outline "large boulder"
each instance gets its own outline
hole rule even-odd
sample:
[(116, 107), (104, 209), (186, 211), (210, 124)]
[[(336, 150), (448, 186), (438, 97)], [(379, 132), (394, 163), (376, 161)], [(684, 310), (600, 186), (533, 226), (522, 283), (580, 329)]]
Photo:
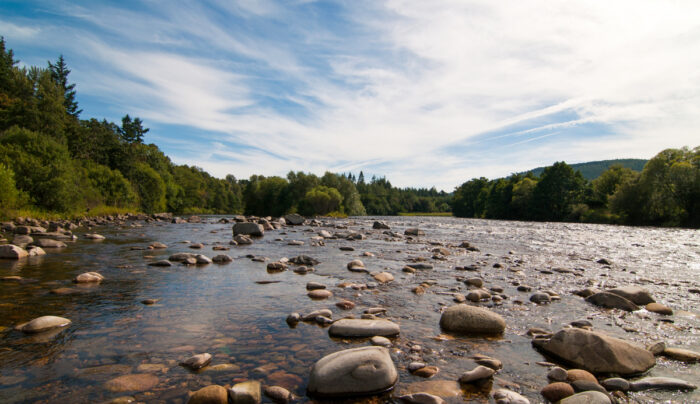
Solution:
[(54, 316), (43, 316), (34, 319), (26, 323), (19, 324), (14, 328), (25, 333), (38, 333), (50, 330), (56, 328), (64, 327), (72, 323), (70, 319)]
[(352, 319), (342, 319), (333, 323), (329, 329), (329, 335), (339, 337), (361, 337), (384, 336), (391, 336), (398, 335), (400, 331), (399, 325), (393, 322), (386, 320)]
[(229, 391), (229, 402), (233, 404), (257, 404), (261, 402), (261, 384), (257, 381), (248, 381), (235, 384)]
[(459, 304), (449, 308), (443, 312), (440, 321), (441, 328), (446, 331), (464, 334), (497, 335), (504, 333), (506, 325), (505, 320), (498, 314), (487, 309), (479, 307), (463, 304)]
[(378, 394), (392, 389), (398, 379), (398, 373), (387, 349), (382, 347), (361, 347), (335, 352), (320, 359), (313, 365), (309, 379), (307, 389), (309, 395), (317, 397), (348, 397), (362, 395)]
[(607, 308), (615, 309), (619, 309), (627, 311), (634, 311), (639, 310), (639, 307), (631, 301), (619, 295), (607, 292), (601, 292), (593, 294), (585, 299), (588, 302), (600, 307)]
[(294, 213), (293, 214), (289, 214), (284, 216), (284, 217), (286, 224), (293, 225), (301, 225), (304, 223), (305, 219), (304, 217), (298, 214)]
[(641, 287), (637, 286), (629, 286), (606, 290), (606, 292), (618, 295), (632, 302), (637, 305), (644, 305), (655, 302), (655, 299), (651, 295), (649, 291)]
[(264, 236), (264, 229), (262, 225), (256, 223), (248, 222), (244, 222), (242, 223), (238, 223), (234, 224), (233, 229), (233, 236), (242, 235), (246, 235), (260, 237)]
[(0, 258), (13, 259), (20, 259), (28, 256), (28, 252), (22, 248), (11, 244), (5, 245), (0, 245)]
[(584, 369), (595, 374), (608, 374), (613, 373), (621, 375), (632, 375), (644, 373), (656, 364), (655, 359), (652, 353), (626, 341), (599, 333), (576, 328), (568, 328), (558, 332), (548, 339), (542, 338), (533, 339), (532, 344), (545, 353), (558, 358), (578, 368)]

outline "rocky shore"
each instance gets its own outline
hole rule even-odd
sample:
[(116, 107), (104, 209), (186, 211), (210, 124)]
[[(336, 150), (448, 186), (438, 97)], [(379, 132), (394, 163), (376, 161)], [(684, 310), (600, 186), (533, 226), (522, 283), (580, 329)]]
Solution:
[[(559, 402), (564, 403), (614, 403), (653, 397), (644, 394), (657, 391), (669, 392), (676, 402), (693, 402), (700, 352), (674, 343), (688, 340), (697, 347), (698, 315), (683, 309), (678, 318), (678, 299), (699, 294), (697, 279), (668, 279), (680, 290), (676, 294), (652, 292), (670, 284), (638, 277), (635, 269), (604, 256), (569, 256), (569, 265), (545, 250), (541, 254), (489, 251), (471, 239), (445, 238), (440, 226), (459, 229), (439, 223), (394, 223), (388, 221), (309, 219), (294, 214), (280, 218), (191, 216), (184, 218), (161, 213), (51, 222), (20, 218), (2, 224), (1, 262), (29, 261), (59, 253), (77, 242), (110, 244), (108, 233), (131, 232), (148, 227), (205, 226), (217, 241), (191, 241), (177, 245), (157, 239), (127, 245), (130, 252), (145, 251), (139, 276), (149, 271), (165, 271), (235, 265), (243, 261), (260, 266), (269, 278), (255, 281), (250, 287), (261, 289), (281, 281), (274, 276), (309, 276), (302, 289), (290, 286), (283, 292), (297, 303), (305, 299), (313, 310), (293, 306), (277, 319), (291, 333), (322, 329), (328, 344), (337, 344), (333, 352), (302, 354), (290, 348), (290, 355), (306, 366), (306, 375), (293, 375), (281, 364), (270, 363), (244, 372), (245, 364), (228, 362), (220, 355), (189, 345), (175, 363), (143, 363), (128, 372), (105, 381), (101, 388), (115, 396), (105, 402), (118, 403), (138, 402), (237, 403), (326, 401), (428, 403), (483, 401), (501, 403)], [(0, 324), (0, 339), (25, 338), (47, 335), (44, 344), (58, 343), (61, 334), (84, 326), (48, 307), (45, 314), (13, 324)], [(109, 274), (86, 270), (70, 278), (46, 291), (58, 297), (81, 292), (81, 287), (109, 288)], [(171, 388), (176, 394), (169, 396), (162, 376), (178, 365), (187, 377), (172, 382), (191, 387), (201, 382), (207, 385), (194, 389)], [(31, 283), (31, 279), (2, 271), (0, 278), (2, 290)], [(148, 296), (133, 302), (156, 311), (162, 306), (161, 296)], [(0, 395), (6, 386), (22, 386), (22, 382), (0, 375)], [(229, 383), (216, 384), (210, 379), (196, 381), (200, 375), (217, 374)], [(669, 330), (688, 339), (664, 338)], [(539, 369), (522, 376), (523, 366)], [(664, 376), (652, 374), (661, 362)], [(0, 352), (15, 353), (11, 345)]]

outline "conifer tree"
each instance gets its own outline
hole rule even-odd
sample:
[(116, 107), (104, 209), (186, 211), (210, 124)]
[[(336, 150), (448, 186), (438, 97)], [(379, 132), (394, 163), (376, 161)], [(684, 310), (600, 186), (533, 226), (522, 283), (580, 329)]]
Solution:
[(66, 65), (63, 55), (61, 54), (55, 64), (48, 62), (48, 66), (50, 70), (53, 79), (64, 92), (64, 104), (67, 113), (77, 118), (82, 111), (78, 109), (78, 104), (74, 97), (76, 97), (75, 84), (68, 84), (68, 75), (72, 72)]

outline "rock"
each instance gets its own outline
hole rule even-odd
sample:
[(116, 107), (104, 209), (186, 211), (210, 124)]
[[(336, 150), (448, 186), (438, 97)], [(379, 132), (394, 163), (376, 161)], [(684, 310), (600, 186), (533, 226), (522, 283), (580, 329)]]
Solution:
[(554, 382), (544, 387), (539, 393), (547, 400), (551, 402), (556, 402), (570, 396), (574, 395), (574, 390), (572, 386), (567, 383), (561, 382)]
[(213, 263), (222, 264), (229, 263), (233, 261), (233, 258), (228, 255), (224, 254), (219, 254), (212, 258)]
[(425, 263), (413, 263), (409, 266), (417, 270), (431, 270), (435, 267), (431, 264)]
[(29, 257), (46, 255), (46, 253), (41, 247), (35, 246), (32, 246), (28, 247), (27, 252)]
[(89, 233), (84, 235), (84, 238), (91, 240), (104, 240), (105, 238), (104, 236), (94, 233)]
[(32, 244), (34, 245), (43, 248), (64, 248), (68, 246), (64, 243), (64, 242), (56, 240), (44, 238), (42, 238), (37, 240)]
[(187, 222), (190, 223), (201, 223), (202, 221), (201, 217), (194, 215), (187, 218)]
[(206, 256), (201, 254), (197, 254), (195, 257), (196, 263), (198, 265), (205, 265), (210, 264), (213, 262), (210, 258)]
[(313, 299), (326, 299), (332, 296), (333, 295), (330, 291), (323, 289), (319, 289), (317, 290), (308, 291), (307, 296)]
[(609, 260), (605, 258), (602, 258), (596, 261), (596, 262), (602, 265), (612, 265), (612, 262)]
[(320, 284), (322, 283), (315, 282), (311, 281), (313, 282), (308, 282), (306, 285), (306, 290), (313, 290), (326, 289), (326, 285)]
[(596, 382), (585, 380), (577, 380), (571, 383), (571, 385), (575, 392), (594, 391), (598, 391), (602, 393), (607, 393), (607, 390), (602, 386)]
[(505, 389), (500, 389), (495, 392), (493, 396), (495, 400), (496, 404), (530, 404), (529, 400), (521, 395), (513, 391)]
[(463, 304), (458, 304), (449, 308), (442, 313), (440, 321), (440, 325), (443, 330), (458, 333), (469, 334), (496, 335), (504, 332), (506, 324), (504, 319), (499, 315), (487, 309)]
[(289, 326), (293, 327), (301, 321), (301, 316), (300, 314), (295, 312), (288, 315), (285, 321)]
[(292, 258), (288, 261), (290, 262), (297, 265), (313, 266), (318, 264), (321, 262), (320, 261), (316, 259), (306, 255), (301, 255)]
[(343, 310), (350, 310), (354, 308), (355, 307), (355, 303), (351, 301), (346, 300), (343, 300), (336, 302), (335, 306)]
[(264, 395), (268, 397), (272, 401), (277, 404), (286, 404), (290, 402), (292, 398), (292, 394), (286, 389), (280, 386), (264, 386), (263, 391)]
[(289, 214), (284, 216), (285, 222), (290, 225), (301, 225), (304, 223), (305, 219), (304, 217), (298, 214), (294, 213), (293, 214)]
[(325, 230), (320, 230), (322, 231), (317, 232), (318, 236), (328, 239), (333, 237), (331, 233)]
[(645, 309), (648, 311), (664, 315), (671, 315), (673, 314), (673, 310), (669, 307), (659, 303), (653, 302), (655, 303), (650, 303), (646, 304)]
[(164, 267), (168, 267), (172, 266), (172, 263), (168, 260), (160, 260), (158, 261), (152, 262), (148, 264), (149, 266)]
[(537, 292), (530, 296), (530, 301), (537, 304), (544, 304), (549, 303), (551, 302), (551, 298), (549, 294), (540, 292)]
[(141, 300), (141, 303), (145, 305), (152, 305), (157, 303), (160, 299), (156, 299), (149, 298)]
[(43, 316), (34, 319), (26, 323), (21, 324), (16, 326), (16, 329), (25, 333), (38, 333), (50, 330), (55, 328), (59, 328), (67, 326), (71, 324), (71, 320), (65, 318), (54, 316)]
[(311, 396), (324, 397), (349, 397), (357, 395), (365, 395), (381, 393), (393, 388), (398, 379), (398, 373), (387, 349), (380, 347), (360, 347), (336, 352), (322, 358), (313, 365), (308, 383), (307, 391)]
[(415, 236), (424, 236), (425, 234), (426, 233), (422, 230), (417, 228), (409, 228), (404, 231), (404, 235)]
[(628, 300), (637, 305), (644, 305), (655, 302), (651, 295), (649, 291), (643, 288), (636, 286), (629, 286), (625, 287), (606, 290), (607, 293), (611, 293), (623, 297)]
[(391, 347), (392, 345), (391, 341), (388, 338), (380, 336), (373, 336), (370, 340), (371, 344), (376, 346)]
[(400, 334), (400, 328), (398, 324), (387, 320), (375, 320), (353, 319), (342, 319), (333, 323), (329, 329), (329, 335), (336, 337), (358, 337), (387, 336), (394, 336)]
[(194, 243), (189, 245), (189, 248), (194, 249), (200, 249), (204, 248), (204, 244), (200, 243)]
[(647, 377), (630, 383), (630, 391), (656, 390), (660, 389), (665, 390), (693, 390), (697, 388), (697, 386), (683, 380), (674, 378), (664, 377)]
[(235, 384), (229, 391), (229, 395), (231, 404), (257, 404), (261, 402), (261, 384), (256, 381), (249, 381)]
[(486, 379), (490, 379), (496, 373), (493, 369), (483, 366), (478, 366), (470, 371), (465, 372), (459, 377), (459, 382), (463, 384), (468, 384), (472, 383), (479, 382)]
[(640, 308), (635, 304), (629, 300), (619, 295), (611, 293), (605, 292), (600, 292), (587, 297), (585, 300), (590, 303), (600, 307), (615, 309), (619, 309), (629, 311), (635, 311)]
[(532, 341), (533, 345), (546, 353), (559, 358), (575, 366), (595, 374), (606, 373), (614, 373), (622, 375), (631, 375), (643, 373), (655, 365), (655, 358), (650, 352), (625, 341), (599, 333), (575, 328), (567, 328), (558, 332), (550, 338), (537, 338)]
[(266, 268), (268, 272), (281, 272), (286, 270), (288, 266), (283, 263), (279, 262), (271, 262), (267, 264)]
[(193, 393), (187, 402), (187, 404), (228, 404), (228, 397), (229, 395), (227, 389), (221, 386), (217, 385), (209, 385)]
[(473, 286), (479, 288), (481, 288), (483, 285), (484, 284), (483, 279), (479, 278), (469, 278), (465, 280), (464, 283), (469, 286)]
[(233, 235), (235, 236), (240, 235), (244, 235), (258, 237), (262, 237), (264, 234), (264, 229), (262, 225), (256, 223), (248, 222), (241, 223), (235, 223), (233, 227)]
[(212, 355), (208, 353), (201, 353), (203, 354), (198, 354), (191, 357), (180, 363), (180, 365), (189, 368), (193, 370), (197, 370), (202, 368), (206, 366), (210, 363), (212, 359)]
[(368, 272), (364, 265), (364, 264), (361, 260), (357, 259), (352, 261), (347, 264), (347, 269), (354, 272)]
[(237, 245), (249, 245), (253, 243), (252, 239), (249, 236), (245, 235), (236, 235), (233, 240), (236, 244)]
[(389, 230), (390, 228), (385, 222), (375, 221), (373, 224), (372, 228), (375, 229), (384, 229)]
[(609, 378), (602, 381), (601, 384), (606, 390), (611, 391), (620, 391), (627, 392), (630, 388), (630, 383), (626, 379), (620, 378)]
[(156, 386), (159, 382), (158, 376), (148, 373), (141, 374), (131, 374), (120, 376), (110, 380), (105, 383), (105, 388), (114, 392), (137, 391), (144, 391), (149, 390)]
[(19, 259), (24, 258), (28, 256), (28, 252), (22, 248), (15, 245), (9, 244), (4, 245), (0, 245), (0, 258), (9, 259)]
[(321, 309), (319, 310), (315, 310), (305, 315), (300, 319), (303, 321), (315, 321), (318, 316), (322, 317), (331, 318), (332, 314), (331, 310), (327, 309)]
[(694, 363), (700, 361), (700, 353), (684, 349), (679, 348), (675, 348), (665, 347), (662, 353), (663, 356), (676, 360), (688, 363)]
[(584, 288), (586, 289), (577, 290), (573, 292), (574, 294), (584, 298), (586, 298), (590, 296), (600, 292), (600, 290), (593, 288)]
[(566, 382), (568, 379), (568, 374), (566, 370), (560, 367), (554, 367), (548, 372), (547, 377), (549, 380), (557, 382)]
[(386, 272), (383, 272), (376, 274), (372, 277), (376, 280), (381, 283), (388, 283), (394, 280), (394, 276), (390, 273)]
[(597, 384), (597, 380), (594, 375), (587, 371), (582, 369), (570, 369), (566, 372), (567, 374), (566, 381), (571, 382), (582, 380), (589, 381)]
[(169, 261), (176, 262), (183, 262), (190, 258), (195, 258), (195, 254), (189, 253), (178, 253), (174, 254), (169, 257)]
[(414, 393), (397, 397), (402, 403), (407, 404), (445, 404), (445, 401), (441, 398), (437, 396), (431, 394), (425, 393)]
[(503, 365), (501, 361), (497, 359), (491, 358), (479, 358), (474, 361), (478, 364), (485, 366), (497, 371), (501, 369), (502, 369)]
[(611, 401), (607, 394), (595, 391), (586, 391), (588, 392), (577, 393), (562, 400), (557, 404), (610, 404)]
[(439, 368), (435, 366), (425, 366), (423, 367), (418, 369), (413, 372), (414, 375), (421, 377), (428, 378), (432, 377), (438, 373), (439, 372)]
[(159, 242), (154, 242), (148, 246), (150, 247), (148, 248), (155, 249), (166, 249), (167, 247), (167, 245), (163, 243)]
[(87, 272), (79, 275), (72, 281), (75, 283), (99, 283), (103, 281), (104, 277), (100, 274), (96, 272)]

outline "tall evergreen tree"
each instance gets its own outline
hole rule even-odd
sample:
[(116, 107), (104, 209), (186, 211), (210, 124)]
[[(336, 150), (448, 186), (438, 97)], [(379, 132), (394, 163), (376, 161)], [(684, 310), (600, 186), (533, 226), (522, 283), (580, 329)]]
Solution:
[(120, 135), (125, 142), (130, 143), (143, 143), (143, 137), (150, 129), (143, 127), (143, 123), (141, 119), (137, 117), (132, 119), (128, 114), (122, 118), (122, 126), (119, 131)]
[(76, 97), (75, 84), (68, 84), (68, 75), (72, 72), (66, 65), (63, 55), (61, 54), (55, 64), (48, 62), (48, 66), (53, 79), (64, 92), (64, 106), (69, 114), (77, 118), (82, 111), (78, 109), (78, 104), (74, 97)]

